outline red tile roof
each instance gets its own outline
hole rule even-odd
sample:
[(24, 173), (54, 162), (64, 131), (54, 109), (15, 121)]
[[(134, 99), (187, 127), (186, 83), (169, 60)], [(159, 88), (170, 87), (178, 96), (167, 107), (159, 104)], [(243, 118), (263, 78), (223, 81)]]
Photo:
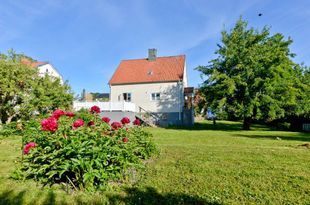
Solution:
[(154, 61), (150, 61), (146, 58), (142, 59), (128, 60), (122, 60), (109, 82), (110, 85), (121, 84), (142, 83), (157, 82), (178, 81), (183, 79), (184, 70), (185, 64), (185, 55), (178, 55), (180, 56), (158, 57)]
[(26, 58), (22, 58), (20, 62), (25, 65), (32, 66), (30, 67), (36, 68), (40, 66), (49, 63), (47, 62), (40, 62), (32, 61)]

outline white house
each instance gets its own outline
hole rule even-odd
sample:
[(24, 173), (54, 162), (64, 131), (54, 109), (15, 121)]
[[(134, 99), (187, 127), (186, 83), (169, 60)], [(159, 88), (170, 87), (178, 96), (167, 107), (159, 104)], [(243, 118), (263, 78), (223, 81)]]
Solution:
[[(161, 57), (156, 57), (157, 49), (149, 49), (148, 58), (129, 60), (122, 60), (109, 82), (110, 88), (110, 102), (119, 102), (123, 101), (135, 103), (138, 114), (139, 113), (147, 113), (155, 118), (156, 123), (160, 125), (179, 125), (189, 121), (193, 124), (193, 112), (190, 112), (190, 115), (185, 115), (185, 99), (184, 90), (188, 85), (187, 76), (185, 55)], [(184, 118), (192, 118), (189, 120)]]
[(22, 64), (28, 65), (34, 68), (37, 68), (39, 72), (39, 76), (43, 77), (44, 76), (47, 74), (48, 75), (51, 77), (58, 78), (60, 79), (61, 84), (63, 84), (63, 77), (61, 75), (53, 65), (48, 62), (44, 62), (32, 61), (26, 58), (22, 58), (21, 61)]

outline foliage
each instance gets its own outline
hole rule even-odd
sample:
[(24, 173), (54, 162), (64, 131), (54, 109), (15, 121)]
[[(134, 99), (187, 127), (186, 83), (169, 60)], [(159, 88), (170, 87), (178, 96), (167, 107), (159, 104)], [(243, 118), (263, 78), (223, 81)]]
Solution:
[(89, 93), (93, 96), (93, 100), (95, 101), (108, 102), (109, 100), (109, 94), (107, 93), (101, 93), (95, 92), (97, 93)]
[(42, 114), (46, 114), (58, 108), (66, 109), (71, 108), (73, 97), (70, 87), (66, 82), (62, 85), (60, 81), (60, 79), (52, 79), (47, 75), (44, 76), (37, 79), (35, 84), (33, 88), (33, 92), (31, 92), (30, 96), (31, 102), (30, 106), (25, 109), (28, 110), (30, 109), (35, 111), (38, 113)]
[(39, 77), (38, 70), (21, 63), (21, 59), (25, 57), (25, 55), (17, 54), (13, 51), (10, 51), (6, 54), (1, 54), (0, 57), (0, 111), (0, 123), (9, 123), (13, 120), (23, 119), (27, 120), (37, 113), (46, 113), (57, 108), (70, 108), (72, 101), (72, 95), (69, 86), (65, 83), (63, 86), (58, 79), (55, 79), (48, 76), (43, 77)]
[(239, 131), (243, 124), (238, 122), (218, 121), (215, 126), (210, 122), (203, 121), (192, 128), (175, 129), (145, 128), (148, 132), (152, 133), (161, 153), (155, 160), (148, 160), (145, 169), (136, 171), (134, 179), (130, 178), (122, 183), (112, 183), (116, 186), (107, 191), (100, 191), (90, 192), (70, 190), (68, 195), (61, 185), (47, 186), (43, 187), (40, 183), (33, 182), (33, 180), (19, 181), (10, 179), (10, 174), (15, 166), (15, 159), (20, 156), (21, 136), (10, 136), (0, 141), (0, 204), (21, 204), (25, 205), (36, 204), (116, 204), (227, 204), (307, 204), (310, 200), (309, 192), (310, 188), (309, 162), (310, 150), (297, 145), (310, 141), (310, 134), (296, 132), (276, 131), (264, 126), (253, 124), (251, 131)]
[[(24, 153), (28, 153), (22, 161), (20, 170), (16, 172), (16, 175), (20, 174), (25, 178), (32, 178), (45, 184), (66, 183), (76, 189), (85, 189), (89, 190), (106, 187), (108, 181), (121, 179), (129, 168), (137, 168), (142, 167), (142, 160), (149, 158), (152, 154), (156, 153), (156, 148), (151, 139), (151, 134), (145, 131), (140, 126), (129, 127), (125, 125), (117, 129), (112, 129), (110, 124), (102, 121), (96, 112), (82, 112), (67, 116), (65, 112), (57, 110), (47, 119), (42, 120), (41, 124), (43, 131), (36, 130), (35, 135), (32, 134), (23, 136)], [(55, 118), (56, 114), (59, 119)], [(35, 127), (38, 128), (36, 123)]]
[(301, 131), (303, 123), (309, 123), (310, 121), (310, 71), (309, 67), (303, 66), (304, 65), (299, 65), (297, 66), (296, 67), (297, 79), (295, 79), (296, 85), (298, 86), (296, 90), (297, 90), (298, 93), (297, 104), (293, 105), (289, 104), (285, 106), (285, 112), (286, 110), (285, 117), (279, 120), (283, 122), (283, 123), (288, 122), (286, 123), (290, 123), (289, 129), (292, 130), (297, 131)]
[(0, 135), (7, 137), (9, 136), (16, 135), (20, 135), (22, 133), (21, 129), (22, 125), (21, 123), (13, 122), (9, 124), (0, 125)]
[(195, 91), (195, 94), (193, 102), (195, 114), (195, 116), (201, 116), (199, 115), (205, 116), (207, 112), (207, 103), (205, 99), (204, 93), (200, 90), (196, 90), (198, 91)]
[(201, 91), (205, 94), (207, 101), (212, 109), (217, 113), (226, 113), (229, 118), (243, 119), (243, 129), (249, 129), (251, 121), (255, 119), (269, 121), (275, 119), (284, 117), (289, 111), (301, 115), (309, 111), (309, 107), (306, 108), (310, 98), (309, 91), (309, 83), (302, 79), (306, 73), (296, 64), (291, 59), (295, 56), (290, 51), (289, 47), (293, 41), (290, 38), (286, 40), (283, 35), (279, 33), (271, 35), (268, 27), (264, 27), (261, 31), (247, 28), (247, 23), (240, 18), (235, 26), (230, 32), (222, 31), (222, 43), (216, 52), (219, 56), (215, 59), (211, 60), (209, 66), (201, 66), (197, 68), (202, 74), (207, 76), (207, 80), (203, 84)]

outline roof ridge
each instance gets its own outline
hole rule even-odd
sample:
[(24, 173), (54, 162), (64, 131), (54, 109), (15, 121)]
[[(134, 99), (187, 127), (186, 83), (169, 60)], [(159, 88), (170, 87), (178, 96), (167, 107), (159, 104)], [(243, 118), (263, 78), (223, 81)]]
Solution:
[[(180, 54), (180, 55), (166, 56), (155, 57), (157, 58), (155, 59), (160, 58), (165, 58), (180, 57), (185, 57), (185, 54)], [(126, 61), (141, 60), (146, 60), (149, 58), (138, 58), (134, 59), (124, 59), (120, 61)]]

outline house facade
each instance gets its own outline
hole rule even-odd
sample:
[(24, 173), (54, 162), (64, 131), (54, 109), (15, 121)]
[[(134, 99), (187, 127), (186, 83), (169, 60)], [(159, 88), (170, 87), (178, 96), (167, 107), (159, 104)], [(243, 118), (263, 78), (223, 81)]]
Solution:
[(59, 72), (57, 70), (51, 63), (47, 62), (32, 61), (26, 58), (22, 58), (21, 61), (21, 63), (29, 66), (33, 68), (37, 68), (38, 70), (39, 76), (43, 77), (46, 75), (47, 75), (53, 78), (57, 78), (60, 79), (61, 84), (63, 84), (63, 78)]
[(137, 113), (146, 113), (153, 116), (156, 125), (160, 126), (177, 125), (182, 125), (186, 120), (183, 118), (193, 118), (193, 115), (185, 116), (185, 101), (184, 90), (188, 85), (185, 55), (162, 57), (157, 57), (157, 53), (156, 49), (149, 49), (148, 58), (129, 60), (122, 60), (109, 82), (110, 88), (110, 102), (119, 102), (123, 101), (127, 102), (131, 102), (135, 104)]

